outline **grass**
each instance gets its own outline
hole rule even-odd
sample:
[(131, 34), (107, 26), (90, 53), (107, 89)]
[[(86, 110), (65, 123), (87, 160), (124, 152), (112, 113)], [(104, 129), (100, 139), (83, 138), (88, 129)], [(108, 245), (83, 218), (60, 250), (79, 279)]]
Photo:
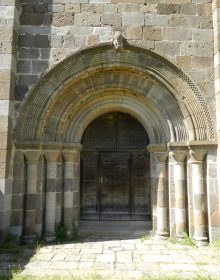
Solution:
[(182, 238), (177, 239), (177, 238), (170, 237), (168, 240), (170, 243), (177, 244), (185, 245), (190, 246), (196, 246), (196, 244), (195, 240), (189, 237), (187, 233), (183, 233)]

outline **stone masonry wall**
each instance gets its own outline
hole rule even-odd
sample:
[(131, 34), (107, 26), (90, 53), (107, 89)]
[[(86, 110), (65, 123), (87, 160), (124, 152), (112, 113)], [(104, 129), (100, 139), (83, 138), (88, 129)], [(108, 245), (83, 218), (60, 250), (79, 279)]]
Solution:
[(14, 106), (13, 102), (14, 98), (14, 87), (16, 79), (16, 60), (17, 30), (19, 18), (17, 10), (18, 8), (15, 3), (15, 0), (0, 0), (0, 240), (7, 230), (10, 223), (11, 199), (11, 194), (12, 172), (11, 164), (13, 156), (12, 149), (12, 134), (13, 132)]
[(16, 105), (18, 109), (26, 94), (30, 88), (46, 70), (76, 51), (87, 47), (111, 41), (113, 32), (117, 30), (121, 31), (128, 42), (151, 50), (167, 58), (187, 72), (195, 81), (215, 111), (213, 58), (213, 38), (212, 5), (211, 0), (116, 0), (42, 0), (38, 1), (30, 0), (20, 0), (21, 4), (18, 46), (17, 84), (15, 94)]

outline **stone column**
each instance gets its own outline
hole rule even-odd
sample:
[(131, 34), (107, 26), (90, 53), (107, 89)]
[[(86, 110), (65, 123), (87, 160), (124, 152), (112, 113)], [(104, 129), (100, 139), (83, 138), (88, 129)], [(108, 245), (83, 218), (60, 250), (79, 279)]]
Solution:
[(46, 197), (45, 218), (45, 236), (47, 241), (51, 241), (55, 239), (55, 228), (56, 208), (56, 189), (57, 169), (57, 161), (60, 154), (60, 152), (56, 150), (51, 150), (53, 151), (46, 151), (44, 154), (47, 162), (46, 183)]
[(74, 230), (77, 230), (79, 226), (80, 206), (80, 155), (81, 145), (77, 145), (71, 149), (73, 150), (67, 150), (62, 152), (63, 157), (65, 162), (64, 163), (64, 224), (67, 228), (67, 232), (68, 238), (72, 236)]
[(157, 185), (157, 228), (156, 233), (158, 237), (164, 238), (168, 237), (168, 196), (167, 175), (167, 156), (168, 156), (167, 152), (161, 152), (157, 153), (153, 153), (156, 160), (156, 165)]
[(173, 168), (173, 175), (172, 173), (174, 191), (175, 195), (175, 218), (176, 232), (176, 236), (179, 238), (184, 237), (183, 234), (187, 231), (186, 210), (187, 212), (186, 199), (187, 193), (185, 177), (185, 163), (184, 161), (186, 157), (186, 151), (171, 151), (170, 154), (170, 160), (172, 160)]
[(191, 175), (192, 177), (193, 199), (193, 210), (194, 232), (194, 238), (198, 244), (198, 245), (202, 245), (206, 243), (208, 241), (206, 223), (206, 200), (205, 185), (204, 178), (203, 161), (205, 157), (206, 153), (206, 151), (202, 150), (190, 150)]
[(24, 153), (27, 161), (27, 173), (26, 192), (25, 211), (24, 232), (24, 240), (27, 242), (31, 242), (36, 237), (35, 232), (35, 223), (36, 209), (37, 205), (36, 204), (37, 176), (38, 162), (40, 154), (40, 152), (38, 151), (27, 151)]

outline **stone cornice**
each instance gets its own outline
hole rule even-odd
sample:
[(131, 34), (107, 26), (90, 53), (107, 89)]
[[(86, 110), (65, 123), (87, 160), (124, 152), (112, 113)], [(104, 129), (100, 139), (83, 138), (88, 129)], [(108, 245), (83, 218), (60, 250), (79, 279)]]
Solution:
[(82, 147), (83, 146), (79, 143), (59, 143), (55, 142), (43, 143), (30, 142), (32, 141), (28, 142), (22, 143), (15, 143), (15, 147), (19, 150), (26, 150), (24, 151), (31, 150), (43, 150), (41, 151), (48, 150), (56, 150), (61, 151), (68, 150), (72, 150), (76, 149), (77, 151), (81, 151)]

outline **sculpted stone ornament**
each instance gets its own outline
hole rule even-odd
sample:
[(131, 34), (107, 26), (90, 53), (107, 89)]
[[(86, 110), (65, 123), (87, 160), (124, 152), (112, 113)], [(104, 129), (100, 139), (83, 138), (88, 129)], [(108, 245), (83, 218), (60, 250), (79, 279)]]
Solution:
[(123, 38), (124, 40), (122, 33), (120, 31), (116, 31), (114, 35), (113, 34), (112, 42), (115, 49), (115, 50), (119, 51), (123, 49)]

